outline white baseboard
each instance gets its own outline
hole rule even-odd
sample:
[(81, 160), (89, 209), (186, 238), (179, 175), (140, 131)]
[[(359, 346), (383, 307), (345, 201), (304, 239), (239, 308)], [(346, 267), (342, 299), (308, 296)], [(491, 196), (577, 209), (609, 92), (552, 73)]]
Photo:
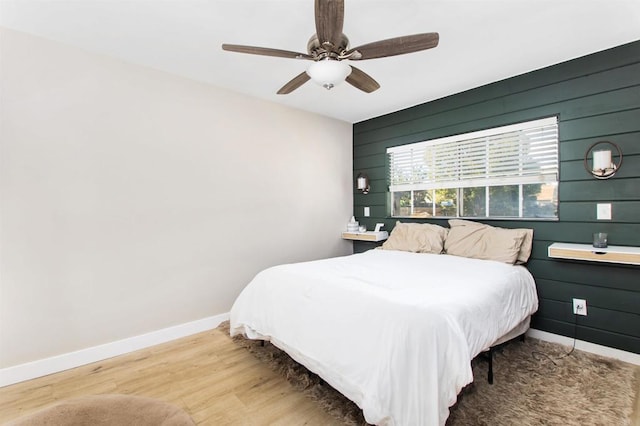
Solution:
[(155, 331), (141, 335), (56, 356), (5, 368), (0, 370), (0, 387), (9, 385), (58, 372), (77, 367), (159, 344), (201, 332), (216, 328), (220, 323), (229, 319), (230, 314), (226, 313)]
[[(584, 341), (576, 340), (575, 347), (576, 349), (599, 355), (624, 361), (636, 365), (640, 365), (640, 354), (637, 354)], [(550, 342), (557, 343), (568, 346), (573, 346), (574, 339), (569, 337), (559, 335), (531, 328), (527, 331), (526, 335), (531, 337)]]

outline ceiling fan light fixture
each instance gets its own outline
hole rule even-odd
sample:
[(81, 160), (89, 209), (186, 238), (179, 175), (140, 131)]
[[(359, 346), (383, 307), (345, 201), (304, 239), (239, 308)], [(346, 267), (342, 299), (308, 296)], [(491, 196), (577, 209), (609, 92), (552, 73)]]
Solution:
[(306, 71), (310, 78), (315, 82), (328, 90), (344, 81), (346, 78), (352, 71), (351, 67), (346, 63), (333, 59), (328, 58), (313, 63)]
[(263, 47), (231, 44), (224, 43), (221, 48), (226, 51), (275, 57), (313, 61), (312, 65), (289, 81), (276, 92), (279, 95), (289, 94), (310, 80), (326, 88), (330, 89), (344, 81), (365, 93), (372, 93), (380, 88), (379, 83), (366, 73), (358, 68), (347, 64), (345, 60), (356, 61), (402, 55), (434, 48), (439, 44), (439, 34), (435, 32), (409, 35), (380, 40), (349, 49), (349, 38), (342, 32), (344, 21), (344, 0), (315, 0), (314, 12), (315, 30), (307, 43), (307, 53)]

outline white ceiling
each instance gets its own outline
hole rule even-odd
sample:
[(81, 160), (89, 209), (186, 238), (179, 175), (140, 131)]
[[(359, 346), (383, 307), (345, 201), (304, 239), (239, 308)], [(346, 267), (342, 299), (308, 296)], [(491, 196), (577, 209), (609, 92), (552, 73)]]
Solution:
[(311, 64), (307, 61), (222, 52), (221, 43), (243, 44), (306, 52), (307, 39), (315, 32), (312, 0), (0, 0), (0, 25), (211, 84), (249, 95), (353, 123), (615, 46), (640, 39), (640, 0), (345, 0), (344, 31), (353, 46), (391, 37), (426, 32), (439, 32), (441, 41), (437, 48), (407, 55), (358, 62), (357, 66), (377, 80), (382, 87), (368, 95), (345, 83), (329, 91), (310, 82), (288, 95), (276, 95), (276, 90)]

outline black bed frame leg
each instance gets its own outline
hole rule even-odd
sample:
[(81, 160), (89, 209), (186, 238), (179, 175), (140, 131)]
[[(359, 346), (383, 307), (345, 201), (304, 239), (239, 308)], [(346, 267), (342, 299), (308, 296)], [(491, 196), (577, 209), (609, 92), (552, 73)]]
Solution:
[[(488, 375), (487, 379), (489, 384), (493, 384), (493, 359), (494, 347), (490, 347), (486, 353), (487, 354), (488, 368)], [(519, 336), (519, 340), (522, 342), (525, 342), (525, 333), (524, 333)], [(516, 338), (511, 339), (515, 341)]]
[(265, 345), (265, 340), (261, 340), (261, 347), (264, 347)]
[(489, 384), (493, 384), (493, 347), (490, 347), (488, 353), (488, 382)]

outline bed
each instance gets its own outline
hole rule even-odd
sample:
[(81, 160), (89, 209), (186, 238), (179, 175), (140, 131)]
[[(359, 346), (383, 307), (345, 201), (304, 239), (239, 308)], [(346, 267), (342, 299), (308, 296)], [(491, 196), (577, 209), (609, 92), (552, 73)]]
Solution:
[(471, 360), (480, 353), (512, 336), (523, 333), (528, 327), (530, 316), (537, 310), (538, 304), (534, 279), (525, 267), (504, 262), (451, 255), (399, 250), (370, 250), (363, 253), (321, 260), (275, 266), (260, 272), (239, 295), (230, 312), (230, 331), (232, 335), (242, 334), (249, 338), (269, 341), (320, 377), (360, 407), (368, 423), (383, 425), (443, 425), (461, 389), (472, 381)]

